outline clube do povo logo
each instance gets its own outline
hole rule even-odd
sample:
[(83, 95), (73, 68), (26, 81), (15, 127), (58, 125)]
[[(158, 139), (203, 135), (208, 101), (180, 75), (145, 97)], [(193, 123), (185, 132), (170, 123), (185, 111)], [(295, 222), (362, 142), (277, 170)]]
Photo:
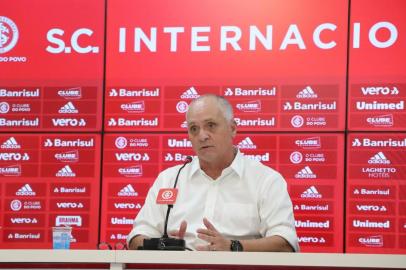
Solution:
[(27, 57), (12, 56), (8, 56), (2, 57), (1, 54), (7, 53), (13, 49), (16, 45), (18, 41), (19, 37), (19, 31), (17, 26), (14, 21), (9, 18), (4, 16), (0, 16), (0, 62), (27, 62)]

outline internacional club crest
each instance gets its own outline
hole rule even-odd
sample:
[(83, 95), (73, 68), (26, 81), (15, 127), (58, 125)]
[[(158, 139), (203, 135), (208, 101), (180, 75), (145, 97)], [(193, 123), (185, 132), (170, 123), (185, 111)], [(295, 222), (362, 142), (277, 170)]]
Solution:
[(0, 16), (0, 54), (5, 53), (11, 50), (17, 43), (19, 36), (19, 32), (17, 27), (15, 23), (10, 19), (6, 17), (2, 16)]

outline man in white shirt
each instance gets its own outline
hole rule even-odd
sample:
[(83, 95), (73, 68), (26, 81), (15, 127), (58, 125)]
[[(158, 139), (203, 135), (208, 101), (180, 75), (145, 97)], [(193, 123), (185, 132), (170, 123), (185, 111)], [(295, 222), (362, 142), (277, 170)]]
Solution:
[[(197, 156), (181, 171), (177, 185), (178, 191), (178, 196), (169, 217), (168, 230), (174, 236), (185, 240), (188, 248), (195, 250), (220, 251), (299, 251), (298, 241), (295, 229), (292, 204), (288, 194), (286, 182), (279, 173), (257, 161), (245, 157), (233, 144), (233, 140), (236, 134), (236, 124), (234, 120), (232, 107), (228, 101), (222, 97), (210, 94), (199, 97), (192, 101), (186, 114), (189, 138)], [(160, 188), (169, 188), (173, 186), (180, 165), (162, 171), (148, 193), (144, 206), (135, 219), (134, 226), (127, 239), (130, 249), (136, 249), (143, 244), (144, 238), (161, 237), (163, 233), (167, 206), (156, 204), (156, 199)]]

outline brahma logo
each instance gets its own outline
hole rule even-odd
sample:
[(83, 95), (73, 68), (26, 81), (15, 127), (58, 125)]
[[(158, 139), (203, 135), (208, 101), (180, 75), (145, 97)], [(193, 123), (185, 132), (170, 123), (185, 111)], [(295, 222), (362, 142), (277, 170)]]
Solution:
[(65, 166), (58, 171), (55, 176), (58, 177), (76, 177), (76, 173), (73, 172), (69, 165), (67, 165)]
[(117, 194), (118, 196), (123, 197), (136, 197), (138, 196), (138, 192), (135, 191), (134, 187), (130, 184), (128, 184), (128, 185), (122, 188)]
[(257, 149), (257, 147), (253, 142), (250, 137), (247, 137), (244, 139), (239, 143), (238, 143), (237, 147), (240, 149)]
[(63, 114), (76, 114), (80, 112), (76, 109), (76, 108), (73, 103), (69, 101), (69, 102), (62, 106), (58, 111), (58, 113)]
[(257, 100), (253, 101), (249, 101), (245, 103), (238, 103), (236, 104), (236, 108), (243, 112), (248, 112), (246, 113), (255, 112), (260, 112), (261, 110), (261, 102), (260, 100)]
[(60, 97), (70, 100), (75, 99), (80, 99), (82, 98), (82, 94), (81, 87), (75, 87), (73, 88), (57, 90), (59, 91), (57, 92)]
[(57, 153), (56, 152), (55, 157), (58, 161), (65, 162), (78, 162), (79, 160), (79, 151), (77, 150), (72, 150), (74, 151), (70, 151), (62, 153)]
[(0, 148), (3, 149), (21, 149), (21, 147), (18, 143), (14, 137), (11, 137), (3, 143)]
[(299, 99), (311, 99), (318, 98), (318, 96), (313, 90), (310, 86), (308, 86), (303, 89), (304, 90), (299, 91), (297, 95), (295, 96)]
[(199, 97), (200, 96), (195, 88), (192, 86), (183, 93), (182, 94), (180, 97), (180, 98), (185, 99), (194, 99)]
[(0, 112), (1, 114), (5, 114), (9, 112), (10, 108), (10, 107), (9, 103), (5, 102), (0, 102)]
[(295, 144), (298, 146), (303, 148), (304, 149), (316, 149), (321, 148), (321, 141), (320, 137), (312, 137), (310, 138), (309, 138), (301, 140), (299, 139), (295, 141)]
[(120, 174), (126, 177), (141, 177), (143, 174), (143, 170), (142, 165), (134, 165), (136, 166), (132, 166), (124, 168), (119, 168), (118, 171)]
[(385, 115), (382, 115), (374, 117), (369, 117), (365, 120), (371, 125), (377, 127), (391, 127), (394, 125), (393, 114), (389, 114)]
[(25, 184), (25, 185), (18, 189), (15, 194), (18, 196), (36, 196), (36, 192), (34, 191), (33, 190), (29, 184)]
[(383, 236), (381, 235), (375, 235), (377, 236), (362, 237), (358, 238), (359, 243), (367, 247), (383, 247), (384, 242), (383, 241)]
[(17, 43), (19, 36), (19, 31), (15, 23), (10, 19), (8, 17), (0, 16), (0, 54), (6, 53), (14, 48), (14, 47)]
[(57, 216), (56, 219), (56, 226), (68, 226), (75, 225), (79, 227), (83, 226), (82, 225), (82, 217), (80, 216)]
[(21, 176), (22, 170), (20, 165), (13, 165), (5, 167), (0, 167), (0, 175), (9, 176), (17, 176), (15, 177)]
[(120, 107), (123, 110), (129, 113), (141, 113), (145, 112), (145, 103), (142, 99), (142, 101), (137, 101), (129, 103), (121, 104)]
[(391, 161), (387, 159), (383, 152), (379, 152), (373, 156), (368, 160), (368, 164), (391, 164)]

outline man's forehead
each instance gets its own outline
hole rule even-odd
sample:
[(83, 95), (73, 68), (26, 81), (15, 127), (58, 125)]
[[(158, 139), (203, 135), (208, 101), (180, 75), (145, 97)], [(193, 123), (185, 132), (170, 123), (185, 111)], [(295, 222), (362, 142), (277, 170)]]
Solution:
[(206, 118), (201, 119), (191, 118), (187, 119), (187, 121), (188, 125), (201, 123), (214, 122), (218, 121), (219, 120), (218, 118), (208, 117)]

